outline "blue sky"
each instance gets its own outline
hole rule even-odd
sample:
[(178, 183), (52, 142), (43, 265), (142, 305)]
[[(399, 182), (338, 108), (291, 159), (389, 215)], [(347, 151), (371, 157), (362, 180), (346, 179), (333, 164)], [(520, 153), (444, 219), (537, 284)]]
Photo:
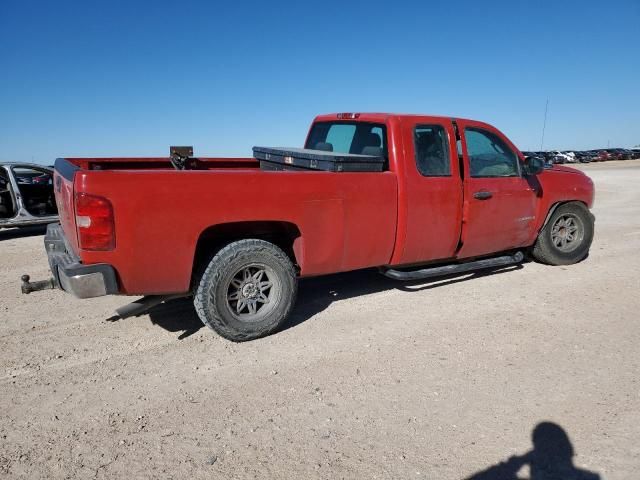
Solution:
[(484, 120), (500, 128), (523, 150), (539, 148), (546, 98), (550, 98), (545, 148), (629, 147), (640, 143), (640, 1), (540, 1), (370, 2), (324, 1), (313, 2), (117, 1), (49, 1), (1, 0), (0, 5), (0, 160), (51, 162), (57, 156), (134, 156), (167, 154), (169, 145), (194, 144), (196, 155), (250, 155), (252, 145), (301, 145), (312, 117), (319, 113), (346, 111), (384, 111), (443, 114)]

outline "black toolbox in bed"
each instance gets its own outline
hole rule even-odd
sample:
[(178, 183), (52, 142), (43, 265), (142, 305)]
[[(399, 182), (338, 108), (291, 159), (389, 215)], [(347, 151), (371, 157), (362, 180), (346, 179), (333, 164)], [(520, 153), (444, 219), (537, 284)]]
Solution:
[(254, 158), (260, 160), (261, 169), (266, 170), (313, 170), (337, 172), (379, 172), (383, 171), (385, 160), (383, 156), (375, 156), (334, 152), (299, 148), (253, 147)]

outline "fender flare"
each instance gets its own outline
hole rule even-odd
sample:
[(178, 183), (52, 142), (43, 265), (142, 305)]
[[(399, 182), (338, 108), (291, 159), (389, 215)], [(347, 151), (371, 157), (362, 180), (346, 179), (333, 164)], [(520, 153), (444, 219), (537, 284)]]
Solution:
[(583, 202), (579, 200), (567, 200), (561, 201), (555, 203), (550, 207), (545, 219), (538, 232), (539, 233), (545, 228), (556, 209), (562, 205), (575, 202), (583, 204), (589, 211), (588, 206)]

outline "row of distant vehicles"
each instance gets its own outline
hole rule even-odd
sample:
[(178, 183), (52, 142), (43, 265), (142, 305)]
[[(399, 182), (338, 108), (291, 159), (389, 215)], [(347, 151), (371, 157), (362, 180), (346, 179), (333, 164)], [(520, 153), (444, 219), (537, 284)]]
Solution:
[(543, 159), (547, 163), (559, 164), (572, 163), (584, 163), (605, 161), (614, 160), (623, 160), (640, 159), (640, 147), (631, 149), (619, 148), (613, 148), (579, 151), (557, 151), (559, 150), (528, 152), (521, 152), (527, 157), (537, 157)]

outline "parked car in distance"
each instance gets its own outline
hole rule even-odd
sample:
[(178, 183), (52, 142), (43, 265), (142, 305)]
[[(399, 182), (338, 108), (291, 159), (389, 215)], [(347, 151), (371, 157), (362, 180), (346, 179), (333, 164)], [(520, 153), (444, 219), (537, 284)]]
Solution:
[[(56, 200), (61, 210), (61, 224), (49, 225), (45, 242), (54, 285), (81, 298), (113, 294), (150, 296), (119, 311), (122, 316), (137, 314), (169, 297), (193, 295), (195, 308), (202, 322), (229, 340), (244, 341), (266, 335), (281, 327), (293, 309), (299, 278), (376, 267), (389, 279), (410, 280), (520, 263), (525, 252), (540, 262), (553, 265), (570, 265), (587, 257), (594, 231), (594, 219), (590, 211), (594, 196), (593, 182), (582, 171), (560, 166), (545, 168), (540, 158), (526, 158), (503, 133), (489, 124), (472, 120), (438, 116), (371, 113), (341, 113), (316, 116), (303, 149), (254, 148), (261, 158), (190, 158), (191, 147), (173, 147), (171, 158), (69, 158), (56, 160), (54, 178)], [(371, 163), (371, 170), (349, 172), (341, 162)], [(22, 290), (27, 293), (40, 288), (25, 275)]]
[(0, 167), (0, 228), (9, 228), (51, 223), (58, 221), (58, 213), (53, 190), (53, 169), (40, 165), (25, 163), (2, 163)]
[(609, 148), (611, 149), (607, 149), (611, 159), (622, 160), (627, 160), (632, 158), (632, 154), (629, 150), (622, 148)]
[(594, 161), (598, 161), (599, 153), (597, 150), (587, 150), (589, 151), (585, 151), (585, 153), (590, 162)]
[(620, 159), (629, 160), (633, 159), (633, 152), (629, 149), (623, 148), (619, 148), (621, 149), (616, 149), (619, 151), (619, 155), (623, 158)]
[(588, 156), (587, 152), (583, 151), (573, 151), (576, 161), (582, 163), (587, 163), (591, 161), (590, 157)]
[(558, 164), (571, 163), (575, 163), (575, 158), (571, 156), (566, 153), (559, 151), (555, 150), (557, 151), (552, 151), (550, 152), (552, 160), (553, 163)]

